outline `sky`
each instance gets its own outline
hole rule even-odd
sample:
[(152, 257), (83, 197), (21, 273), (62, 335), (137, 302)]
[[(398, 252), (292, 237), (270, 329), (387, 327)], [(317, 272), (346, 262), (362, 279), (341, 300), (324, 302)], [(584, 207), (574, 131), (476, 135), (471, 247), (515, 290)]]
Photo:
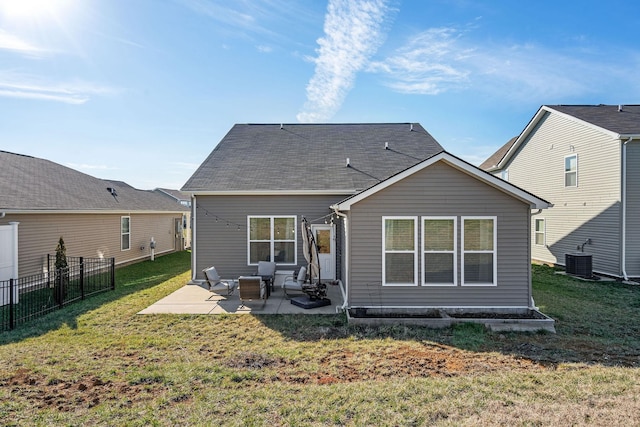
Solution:
[(235, 123), (313, 123), (419, 122), (447, 151), (477, 166), (514, 135), (518, 136), (542, 104), (640, 104), (640, 2), (634, 0), (526, 1), (502, 0), (300, 0), (0, 0), (0, 150), (47, 159), (99, 178), (123, 181), (139, 189), (181, 188)]

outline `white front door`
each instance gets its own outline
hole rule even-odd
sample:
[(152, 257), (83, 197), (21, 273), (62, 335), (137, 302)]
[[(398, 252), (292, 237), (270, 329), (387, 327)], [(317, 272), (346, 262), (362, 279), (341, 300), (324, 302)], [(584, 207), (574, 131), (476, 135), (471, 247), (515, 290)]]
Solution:
[[(0, 281), (5, 281), (12, 279), (18, 279), (18, 222), (13, 222), (8, 225), (4, 225), (0, 226)], [(6, 282), (0, 285), (0, 306), (6, 305), (11, 302), (9, 286)], [(14, 285), (13, 303), (18, 303), (18, 287)]]
[(17, 265), (18, 261), (17, 246), (17, 223), (12, 223), (9, 225), (4, 225), (0, 226), (0, 280), (7, 280), (11, 278), (17, 279)]
[(320, 268), (320, 278), (322, 281), (327, 280), (335, 280), (336, 275), (335, 238), (335, 227), (331, 224), (312, 224), (311, 228), (317, 244), (318, 248)]

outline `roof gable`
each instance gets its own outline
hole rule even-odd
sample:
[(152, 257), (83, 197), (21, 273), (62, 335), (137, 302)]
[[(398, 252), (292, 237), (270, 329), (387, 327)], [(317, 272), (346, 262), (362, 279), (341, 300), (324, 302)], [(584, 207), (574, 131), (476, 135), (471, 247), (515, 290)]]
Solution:
[(367, 189), (336, 204), (332, 208), (342, 211), (346, 211), (350, 210), (351, 206), (366, 198), (371, 196), (401, 180), (418, 172), (438, 162), (443, 162), (467, 174), (524, 202), (529, 204), (531, 208), (542, 209), (550, 207), (550, 203), (514, 185), (500, 179), (478, 168), (455, 156), (443, 151), (386, 180)]
[(218, 193), (291, 193), (318, 192), (341, 194), (351, 194), (371, 186), (443, 150), (439, 143), (418, 123), (370, 124), (236, 124), (220, 142), (183, 187), (182, 191), (205, 194)]
[(0, 211), (114, 211), (123, 212), (146, 211), (181, 211), (185, 209), (163, 196), (150, 191), (138, 190), (121, 181), (102, 180), (50, 161), (30, 156), (0, 151)]
[[(640, 138), (640, 105), (548, 105), (542, 105), (520, 135), (512, 142), (511, 140), (492, 155), (482, 164), (482, 168), (487, 171), (493, 171), (502, 169), (512, 156), (525, 141), (545, 116), (549, 114), (556, 114), (594, 129), (613, 138), (621, 138), (626, 139), (631, 137)], [(504, 149), (511, 143), (510, 147), (503, 153)], [(497, 158), (501, 158), (498, 162), (494, 162)]]

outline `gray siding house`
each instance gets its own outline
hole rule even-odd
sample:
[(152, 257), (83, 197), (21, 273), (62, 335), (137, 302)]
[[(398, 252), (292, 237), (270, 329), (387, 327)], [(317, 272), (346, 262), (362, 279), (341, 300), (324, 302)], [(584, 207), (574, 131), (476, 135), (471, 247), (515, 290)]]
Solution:
[(102, 180), (50, 161), (30, 156), (0, 151), (0, 229), (12, 228), (18, 239), (5, 232), (0, 234), (0, 272), (4, 272), (0, 280), (45, 272), (47, 268), (47, 254), (54, 254), (59, 238), (63, 236), (68, 256), (115, 258), (116, 266), (150, 258), (150, 242), (152, 237), (156, 244), (154, 256), (182, 249), (180, 231), (184, 218), (190, 213), (187, 208), (155, 192), (136, 189), (122, 182)]
[(299, 227), (302, 216), (310, 221), (319, 242), (331, 242), (321, 245), (326, 261), (321, 264), (321, 279), (340, 279), (346, 288), (345, 308), (416, 308), (457, 307), (524, 309), (534, 307), (531, 295), (530, 210), (547, 208), (547, 202), (448, 153), (417, 123), (394, 123), (390, 124), (286, 124), (234, 125), (181, 190), (192, 194), (193, 230), (192, 283), (203, 282), (203, 269), (214, 264), (223, 277), (233, 277), (254, 273), (259, 260), (275, 260), (278, 270), (294, 270), (305, 264)]
[(640, 160), (640, 105), (546, 105), (541, 107), (520, 135), (509, 142), (481, 165), (483, 169), (542, 197), (552, 203), (554, 207), (543, 212), (533, 212), (531, 228), (532, 254), (534, 260), (565, 266), (565, 254), (580, 251), (592, 255), (593, 272), (619, 277), (640, 277), (640, 173), (637, 167)]

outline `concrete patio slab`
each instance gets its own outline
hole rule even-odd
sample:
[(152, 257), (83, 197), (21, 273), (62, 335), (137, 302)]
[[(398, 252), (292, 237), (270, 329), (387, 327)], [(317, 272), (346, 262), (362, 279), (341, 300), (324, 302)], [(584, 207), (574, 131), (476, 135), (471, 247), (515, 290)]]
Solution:
[(226, 289), (215, 289), (214, 293), (207, 289), (206, 285), (194, 284), (187, 284), (174, 292), (141, 311), (138, 314), (259, 314), (335, 314), (337, 306), (342, 305), (343, 301), (342, 294), (339, 286), (327, 285), (327, 296), (331, 301), (331, 305), (310, 309), (304, 309), (293, 304), (285, 295), (282, 289), (276, 288), (267, 300), (248, 301), (243, 305), (239, 299), (239, 293), (237, 289), (230, 295), (226, 295)]

